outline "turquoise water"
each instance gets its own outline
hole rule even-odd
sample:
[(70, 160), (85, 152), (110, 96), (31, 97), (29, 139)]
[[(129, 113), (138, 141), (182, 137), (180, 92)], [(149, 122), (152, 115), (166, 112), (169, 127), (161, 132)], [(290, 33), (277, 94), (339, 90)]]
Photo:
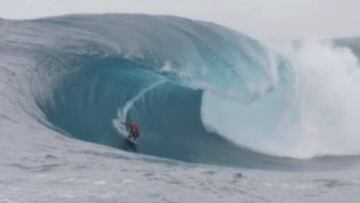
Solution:
[[(214, 24), (173, 17), (137, 15), (104, 15), (100, 16), (69, 16), (26, 21), (15, 21), (7, 25), (6, 29), (18, 31), (17, 45), (10, 43), (12, 39), (4, 39), (2, 49), (6, 53), (20, 50), (30, 62), (29, 74), (24, 75), (24, 85), (29, 87), (31, 100), (27, 97), (25, 103), (34, 102), (41, 113), (31, 113), (32, 117), (37, 118), (44, 114), (47, 126), (63, 135), (128, 151), (164, 157), (183, 161), (255, 168), (276, 169), (325, 169), (330, 165), (334, 166), (348, 165), (357, 157), (338, 157), (333, 155), (356, 155), (356, 146), (351, 146), (351, 151), (344, 151), (346, 142), (337, 150), (326, 150), (328, 141), (333, 142), (331, 135), (327, 140), (318, 143), (320, 148), (300, 149), (303, 145), (315, 142), (325, 137), (309, 137), (293, 132), (303, 132), (299, 126), (289, 129), (295, 123), (301, 123), (307, 105), (299, 95), (309, 92), (306, 85), (301, 87), (303, 76), (297, 66), (300, 62), (274, 51), (260, 42), (240, 33)], [(117, 126), (119, 121), (137, 121), (141, 127), (141, 137), (137, 148), (128, 143)], [(330, 47), (330, 52), (341, 59), (343, 55)], [(305, 160), (300, 152), (304, 151), (305, 156), (315, 159)], [(328, 123), (320, 123), (323, 128), (328, 129)], [(310, 105), (317, 104), (322, 101), (314, 100)], [(299, 150), (291, 151), (295, 143)], [(341, 125), (337, 134), (344, 132)], [(320, 127), (320, 134), (325, 131)]]

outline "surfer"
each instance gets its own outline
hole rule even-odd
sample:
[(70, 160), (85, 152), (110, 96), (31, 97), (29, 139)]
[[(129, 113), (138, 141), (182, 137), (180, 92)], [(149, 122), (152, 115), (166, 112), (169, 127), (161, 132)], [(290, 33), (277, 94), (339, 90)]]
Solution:
[(134, 138), (135, 141), (139, 136), (140, 138), (140, 130), (138, 124), (133, 122), (134, 123), (124, 123), (124, 125), (128, 128), (129, 134), (129, 138)]

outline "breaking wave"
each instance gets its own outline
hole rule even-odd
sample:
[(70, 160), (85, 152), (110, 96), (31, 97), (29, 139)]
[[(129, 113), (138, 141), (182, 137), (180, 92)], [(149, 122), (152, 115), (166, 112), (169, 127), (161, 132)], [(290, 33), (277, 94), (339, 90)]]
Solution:
[[(132, 151), (186, 161), (228, 165), (257, 166), (265, 163), (269, 167), (288, 165), (300, 162), (289, 158), (304, 159), (332, 155), (357, 155), (360, 151), (360, 127), (357, 123), (360, 119), (360, 71), (357, 57), (348, 46), (327, 42), (310, 41), (272, 44), (262, 42), (215, 24), (168, 16), (126, 15), (111, 14), (98, 16), (69, 16), (23, 21), (2, 21), (0, 25), (2, 36), (0, 50), (1, 83), (6, 91), (2, 100), (3, 105), (0, 109), (3, 118), (20, 120), (24, 123), (38, 122), (67, 136)], [(121, 122), (137, 121), (140, 125), (142, 134), (138, 147), (132, 146), (121, 134), (126, 134)], [(25, 115), (16, 119), (15, 113), (20, 111)], [(5, 100), (18, 101), (18, 105), (11, 104)]]

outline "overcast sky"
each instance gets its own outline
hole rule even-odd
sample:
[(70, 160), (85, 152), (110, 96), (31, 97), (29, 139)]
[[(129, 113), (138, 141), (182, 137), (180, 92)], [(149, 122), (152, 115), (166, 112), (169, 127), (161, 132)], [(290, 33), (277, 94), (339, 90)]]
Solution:
[(360, 35), (360, 0), (0, 0), (0, 17), (5, 18), (31, 18), (58, 15), (72, 13), (102, 13), (106, 12), (131, 13), (168, 14), (210, 21), (222, 24), (245, 33), (261, 36), (280, 39), (283, 38), (293, 38), (304, 37), (309, 38), (341, 36), (349, 36)]

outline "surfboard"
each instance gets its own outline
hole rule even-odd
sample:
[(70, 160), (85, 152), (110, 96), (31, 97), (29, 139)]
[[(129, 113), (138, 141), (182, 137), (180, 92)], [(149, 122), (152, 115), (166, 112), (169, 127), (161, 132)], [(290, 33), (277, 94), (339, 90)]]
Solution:
[(115, 121), (113, 121), (114, 125), (119, 132), (120, 135), (124, 137), (131, 143), (135, 145), (138, 145), (138, 143), (134, 137), (129, 137), (128, 135), (129, 133), (124, 124), (125, 124), (125, 121), (123, 121), (119, 119)]
[(135, 138), (131, 137), (127, 137), (129, 141), (130, 142), (136, 145), (138, 145), (138, 144)]

